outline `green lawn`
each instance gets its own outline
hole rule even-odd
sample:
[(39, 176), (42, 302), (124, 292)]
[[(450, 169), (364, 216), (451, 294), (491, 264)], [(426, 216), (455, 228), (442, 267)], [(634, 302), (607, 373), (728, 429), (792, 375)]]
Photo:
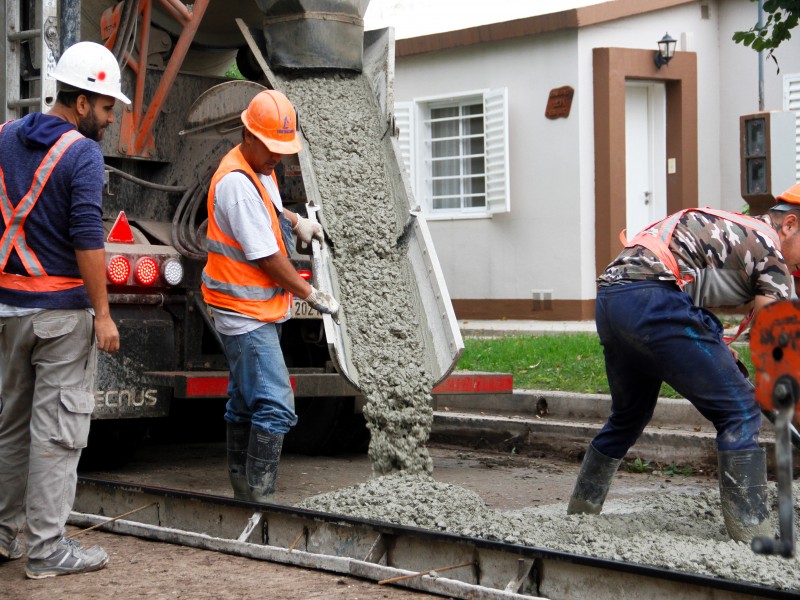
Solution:
[[(512, 373), (514, 380), (514, 388), (519, 389), (535, 389), (590, 393), (609, 393), (605, 372), (602, 350), (596, 334), (569, 334), (529, 336), (513, 336), (489, 339), (465, 338), (465, 350), (457, 367), (458, 370)], [(737, 344), (740, 357), (750, 371), (752, 377), (754, 371), (750, 358), (749, 345)], [(665, 384), (660, 392), (663, 397), (680, 397), (677, 393)]]

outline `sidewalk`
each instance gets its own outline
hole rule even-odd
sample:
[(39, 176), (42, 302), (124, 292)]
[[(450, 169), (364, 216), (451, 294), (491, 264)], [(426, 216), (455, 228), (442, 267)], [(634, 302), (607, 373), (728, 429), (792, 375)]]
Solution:
[(508, 335), (536, 335), (570, 333), (596, 333), (595, 321), (554, 321), (532, 320), (459, 320), (458, 325), (463, 335), (473, 337), (488, 337)]

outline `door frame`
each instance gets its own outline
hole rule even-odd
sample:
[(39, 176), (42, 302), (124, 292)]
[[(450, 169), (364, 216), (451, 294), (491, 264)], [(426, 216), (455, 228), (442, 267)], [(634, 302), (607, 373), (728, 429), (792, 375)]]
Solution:
[(675, 173), (667, 174), (667, 215), (685, 208), (696, 207), (698, 203), (698, 181), (697, 64), (696, 54), (692, 52), (676, 52), (669, 64), (658, 70), (654, 64), (654, 50), (615, 48), (594, 48), (593, 53), (593, 71), (595, 167), (595, 254), (596, 274), (601, 273), (621, 249), (619, 234), (625, 228), (626, 218), (625, 115), (626, 80), (645, 80), (664, 81), (666, 89), (666, 159), (675, 159)]

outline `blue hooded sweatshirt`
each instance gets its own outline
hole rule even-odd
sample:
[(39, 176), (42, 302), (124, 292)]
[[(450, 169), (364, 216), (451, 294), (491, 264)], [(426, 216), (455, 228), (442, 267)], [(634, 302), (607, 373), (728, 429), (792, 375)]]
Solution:
[[(35, 254), (48, 275), (80, 278), (75, 251), (99, 249), (105, 247), (102, 217), (102, 199), (104, 162), (99, 143), (83, 137), (70, 146), (56, 166), (35, 205), (24, 222), (23, 231), (28, 246)], [(8, 197), (15, 207), (29, 191), (35, 173), (47, 152), (63, 133), (76, 127), (61, 118), (39, 113), (33, 113), (5, 125), (0, 133), (0, 170)], [(27, 308), (59, 308), (66, 309), (87, 308), (91, 306), (84, 285), (71, 289), (54, 292), (27, 292), (0, 288), (0, 303)], [(29, 276), (16, 251), (12, 250), (5, 265), (0, 264), (0, 272)], [(4, 218), (0, 228), (0, 236), (5, 235), (6, 225)]]

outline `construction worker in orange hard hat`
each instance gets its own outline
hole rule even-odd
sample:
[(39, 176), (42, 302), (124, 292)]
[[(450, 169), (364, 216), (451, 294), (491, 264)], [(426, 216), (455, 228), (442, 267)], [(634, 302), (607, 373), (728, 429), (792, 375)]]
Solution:
[(754, 314), (772, 302), (789, 298), (792, 275), (800, 265), (800, 184), (777, 196), (778, 203), (765, 214), (752, 217), (710, 208), (688, 208), (666, 217), (624, 242), (624, 248), (599, 276), (595, 307), (597, 331), (603, 349), (612, 405), (607, 422), (588, 446), (567, 510), (569, 514), (599, 514), (619, 466), (650, 420), (664, 381), (690, 402), (716, 429), (720, 501), (725, 525), (732, 540), (748, 542), (757, 536), (773, 536), (768, 516), (766, 455), (759, 443), (761, 413), (753, 386), (738, 366), (736, 351), (730, 347), (721, 323), (710, 308), (743, 306), (752, 302)]
[(228, 470), (235, 498), (267, 503), (273, 497), (284, 434), (297, 422), (292, 389), (279, 342), (280, 324), (290, 317), (293, 294), (321, 312), (337, 316), (340, 304), (331, 295), (317, 290), (297, 274), (289, 259), (293, 231), (304, 244), (323, 240), (322, 228), (317, 222), (287, 210), (283, 206), (274, 170), (284, 155), (300, 152), (303, 146), (297, 132), (297, 112), (286, 96), (279, 91), (265, 90), (255, 96), (240, 116), (243, 124), (242, 141), (224, 157), (212, 179), (208, 196), (207, 262), (202, 275), (202, 291), (223, 345), (230, 369), (229, 394), (225, 416), (227, 431)]
[[(120, 68), (113, 54), (104, 45), (81, 41), (66, 49), (53, 70), (58, 84), (56, 102), (48, 114), (34, 112), (0, 126), (0, 201), (3, 216), (0, 235), (6, 242), (0, 249), (0, 508), (0, 561), (19, 559), (27, 552), (26, 577), (39, 579), (98, 570), (107, 565), (108, 555), (99, 545), (85, 548), (64, 536), (65, 523), (75, 495), (77, 465), (89, 435), (95, 383), (97, 349), (111, 353), (120, 349), (119, 333), (111, 315), (106, 288), (103, 212), (104, 160), (99, 141), (114, 118), (115, 101), (131, 102), (122, 92)], [(25, 553), (17, 539), (20, 529), (25, 531)]]

